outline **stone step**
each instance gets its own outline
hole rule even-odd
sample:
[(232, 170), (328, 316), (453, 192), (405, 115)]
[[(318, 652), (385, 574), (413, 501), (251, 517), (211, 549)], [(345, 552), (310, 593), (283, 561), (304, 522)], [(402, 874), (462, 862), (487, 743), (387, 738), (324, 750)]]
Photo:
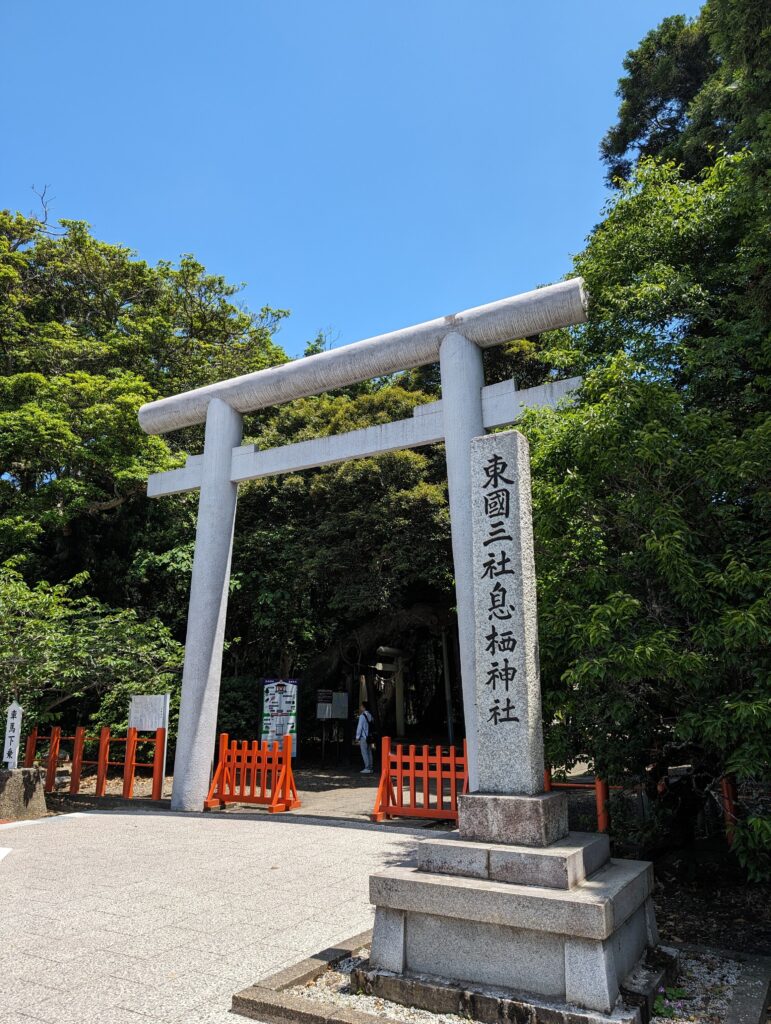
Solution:
[(417, 868), (423, 872), (461, 876), (522, 885), (571, 890), (608, 863), (610, 853), (609, 840), (607, 835), (572, 832), (564, 839), (543, 848), (478, 842), (462, 839), (458, 832), (441, 839), (430, 838), (419, 842), (417, 852)]
[(370, 876), (370, 900), (378, 908), (447, 917), (601, 941), (611, 936), (643, 903), (652, 891), (653, 881), (652, 864), (645, 862), (611, 859), (606, 866), (571, 890), (506, 883), (484, 879), (427, 872), (412, 868), (393, 868)]

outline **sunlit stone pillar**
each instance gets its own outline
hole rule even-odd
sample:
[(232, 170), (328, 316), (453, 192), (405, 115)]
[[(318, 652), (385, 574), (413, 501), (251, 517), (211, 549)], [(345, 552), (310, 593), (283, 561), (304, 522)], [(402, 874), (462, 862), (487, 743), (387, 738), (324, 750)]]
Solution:
[(209, 784), (211, 761), (215, 745), (218, 704), (238, 485), (230, 482), (232, 451), (242, 440), (242, 416), (221, 400), (214, 397), (208, 405), (194, 559), (192, 573), (180, 710), (171, 805), (173, 810), (202, 811)]
[(470, 445), (472, 439), (484, 433), (482, 402), (482, 390), (484, 383), (483, 354), (480, 348), (459, 333), (451, 333), (443, 339), (440, 349), (440, 362), (450, 517), (456, 592), (463, 700), (469, 767), (469, 790), (474, 793), (478, 788), (478, 763), (475, 688), (475, 637)]

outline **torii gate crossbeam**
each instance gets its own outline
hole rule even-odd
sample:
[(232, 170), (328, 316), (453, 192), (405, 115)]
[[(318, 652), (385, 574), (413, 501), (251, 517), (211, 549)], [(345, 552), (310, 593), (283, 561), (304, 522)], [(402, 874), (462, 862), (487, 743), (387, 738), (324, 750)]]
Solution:
[[(576, 378), (518, 392), (512, 382), (483, 387), (482, 349), (544, 331), (586, 322), (587, 300), (580, 277), (443, 318), (147, 404), (138, 411), (141, 425), (149, 433), (163, 433), (205, 421), (204, 454), (188, 457), (185, 467), (149, 477), (148, 494), (153, 497), (200, 489), (172, 799), (172, 809), (200, 811), (208, 788), (211, 754), (214, 747), (238, 482), (441, 441), (445, 442), (458, 617), (464, 711), (468, 741), (470, 791), (478, 790), (474, 694), (473, 580), (471, 550), (470, 441), (488, 429), (513, 422), (525, 406), (553, 405), (580, 382)], [(417, 407), (410, 419), (267, 450), (242, 445), (242, 414), (439, 360), (443, 400)]]

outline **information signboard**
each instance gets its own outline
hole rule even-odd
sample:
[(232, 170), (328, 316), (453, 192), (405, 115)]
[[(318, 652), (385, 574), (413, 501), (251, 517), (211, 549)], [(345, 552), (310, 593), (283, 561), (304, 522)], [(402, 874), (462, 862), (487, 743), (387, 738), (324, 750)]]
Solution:
[[(165, 783), (165, 768), (167, 759), (170, 693), (157, 695), (135, 695), (131, 697), (128, 720), (128, 728), (134, 728), (139, 732), (154, 732), (161, 727), (166, 730), (163, 755), (164, 773), (164, 785)], [(160, 794), (163, 796), (163, 785)]]
[(329, 689), (321, 689), (317, 691), (317, 705), (316, 718), (319, 720), (329, 720), (333, 717), (332, 713), (333, 707), (333, 691)]
[(319, 689), (317, 693), (317, 707), (316, 716), (318, 720), (348, 719), (348, 694), (344, 691), (339, 692), (328, 689)]
[(136, 695), (131, 698), (128, 721), (128, 727), (137, 729), (139, 731), (154, 731), (160, 728), (168, 729), (169, 707), (170, 694), (160, 695)]
[(343, 691), (337, 692), (337, 691), (332, 694), (332, 713), (331, 717), (334, 719), (348, 719), (349, 697), (347, 692)]
[(299, 681), (294, 679), (286, 680), (265, 679), (263, 685), (263, 705), (261, 739), (271, 743), (275, 741), (280, 743), (287, 734), (292, 736), (292, 756), (297, 757), (297, 708)]

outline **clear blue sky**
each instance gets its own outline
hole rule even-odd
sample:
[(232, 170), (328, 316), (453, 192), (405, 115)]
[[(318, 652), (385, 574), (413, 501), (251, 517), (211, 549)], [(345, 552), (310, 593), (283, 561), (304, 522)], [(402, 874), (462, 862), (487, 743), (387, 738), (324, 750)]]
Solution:
[(2, 123), (0, 205), (28, 212), (36, 207), (30, 186), (49, 184), (54, 216), (88, 220), (101, 239), (127, 244), (150, 262), (192, 251), (208, 268), (246, 286), (241, 299), (253, 308), (268, 304), (293, 310), (278, 339), (293, 355), (321, 328), (329, 330), (338, 345), (558, 280), (599, 215), (605, 196), (597, 145), (618, 109), (614, 93), (624, 53), (667, 14), (696, 14), (700, 5), (690, 0), (542, 0), (386, 0), (205, 0), (36, 0), (3, 0), (0, 8)]

